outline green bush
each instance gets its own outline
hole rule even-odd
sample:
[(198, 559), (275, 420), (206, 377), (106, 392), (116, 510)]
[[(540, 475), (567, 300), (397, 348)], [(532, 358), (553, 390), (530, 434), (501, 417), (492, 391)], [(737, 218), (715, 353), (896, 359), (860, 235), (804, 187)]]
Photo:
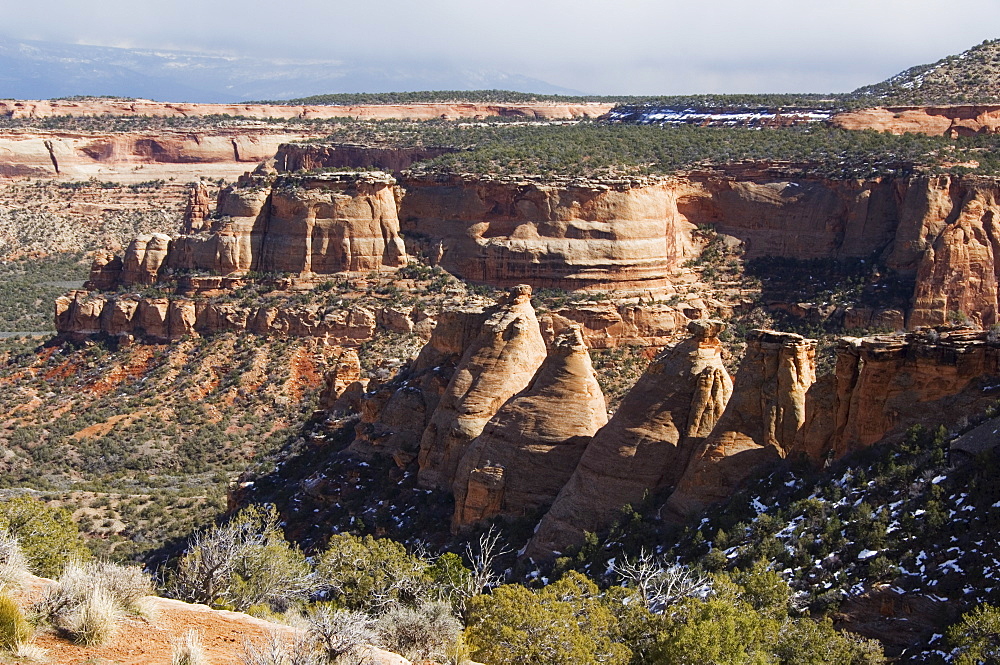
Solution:
[(983, 604), (962, 616), (961, 620), (946, 631), (948, 641), (954, 649), (956, 665), (976, 665), (980, 663), (991, 663), (1000, 662), (1000, 609), (991, 605)]
[(427, 561), (408, 553), (403, 545), (388, 539), (376, 539), (369, 535), (362, 538), (349, 534), (335, 534), (318, 560), (316, 571), (321, 585), (329, 591), (333, 602), (344, 608), (377, 613), (395, 604), (416, 605), (432, 591)]
[(612, 608), (605, 604), (595, 584), (581, 574), (571, 571), (560, 580), (534, 593), (523, 586), (511, 584), (498, 587), (489, 594), (474, 597), (469, 603), (469, 625), (466, 635), (474, 659), (496, 665), (531, 663), (541, 665), (561, 665), (565, 663), (584, 665), (624, 665), (630, 661), (632, 653), (628, 647), (614, 639), (619, 631), (618, 620)]
[(91, 554), (68, 511), (51, 507), (39, 500), (29, 496), (15, 496), (0, 502), (0, 528), (16, 537), (32, 572), (45, 577), (56, 577), (70, 561), (90, 559)]

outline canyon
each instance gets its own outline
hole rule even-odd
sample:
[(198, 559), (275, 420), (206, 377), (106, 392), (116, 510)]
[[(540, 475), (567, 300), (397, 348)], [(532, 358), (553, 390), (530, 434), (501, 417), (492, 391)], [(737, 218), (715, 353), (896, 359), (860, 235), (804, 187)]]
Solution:
[[(743, 261), (778, 258), (798, 261), (871, 262), (887, 275), (883, 287), (915, 284), (899, 306), (782, 301), (778, 293), (768, 307), (802, 317), (843, 322), (846, 327), (868, 327), (879, 322), (894, 329), (943, 324), (958, 317), (987, 328), (998, 322), (996, 249), (1000, 240), (992, 221), (1000, 210), (997, 179), (978, 176), (924, 175), (866, 180), (836, 180), (791, 174), (783, 165), (723, 168), (659, 177), (599, 180), (404, 174), (396, 178), (384, 172), (282, 173), (265, 164), (220, 191), (213, 211), (204, 188), (193, 189), (184, 234), (139, 236), (120, 257), (98, 256), (88, 286), (98, 290), (133, 289), (166, 281), (178, 297), (240, 286), (250, 274), (286, 273), (308, 284), (325, 275), (396, 270), (413, 254), (466, 281), (502, 288), (524, 283), (533, 287), (610, 293), (615, 305), (592, 303), (555, 312), (546, 318), (555, 333), (569, 321), (583, 324), (587, 344), (604, 349), (632, 341), (664, 343), (693, 317), (730, 315), (736, 291), (699, 282), (697, 265), (707, 229), (739, 252)], [(79, 332), (72, 316), (61, 318), (61, 332)]]

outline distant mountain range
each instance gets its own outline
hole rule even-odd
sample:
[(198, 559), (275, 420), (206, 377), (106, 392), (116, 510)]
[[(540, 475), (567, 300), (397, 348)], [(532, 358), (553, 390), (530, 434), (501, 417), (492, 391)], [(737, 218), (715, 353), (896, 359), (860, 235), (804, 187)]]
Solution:
[(11, 39), (0, 36), (0, 98), (43, 99), (83, 95), (135, 97), (177, 102), (228, 103), (252, 100), (278, 100), (330, 93), (435, 90), (466, 90), (503, 89), (546, 94), (572, 94), (576, 92), (539, 80), (494, 70), (462, 69), (429, 62), (398, 62), (361, 59), (350, 61), (296, 61), (153, 49), (118, 48)]

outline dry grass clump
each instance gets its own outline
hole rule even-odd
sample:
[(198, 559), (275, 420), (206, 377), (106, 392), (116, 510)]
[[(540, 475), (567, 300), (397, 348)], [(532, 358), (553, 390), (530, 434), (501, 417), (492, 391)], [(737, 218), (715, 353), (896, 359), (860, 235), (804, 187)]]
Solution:
[(17, 538), (5, 530), (0, 530), (0, 592), (10, 589), (15, 589), (19, 587), (29, 572), (27, 561), (19, 545)]
[(103, 644), (109, 641), (116, 631), (117, 624), (122, 615), (119, 607), (110, 594), (100, 586), (90, 588), (80, 603), (64, 616), (62, 620), (62, 626), (73, 638), (75, 642), (87, 646), (95, 646)]
[(34, 608), (39, 617), (69, 634), (76, 642), (90, 646), (105, 643), (113, 636), (118, 622), (125, 614), (141, 613), (140, 600), (153, 592), (152, 584), (148, 575), (136, 567), (122, 566), (108, 562), (71, 563), (64, 570), (57, 583)]
[(292, 640), (287, 640), (277, 633), (272, 632), (265, 639), (255, 642), (245, 641), (243, 645), (243, 651), (240, 655), (241, 665), (325, 665), (332, 662), (324, 659), (308, 638), (299, 638)]
[(28, 643), (32, 637), (33, 631), (22, 610), (13, 599), (6, 595), (0, 595), (0, 650), (12, 652), (16, 651)]
[(453, 612), (450, 604), (442, 602), (430, 602), (414, 607), (410, 607), (398, 605), (391, 608), (378, 619), (377, 630), (380, 646), (397, 653), (412, 661), (431, 660), (444, 663), (458, 647), (463, 626)]
[(199, 632), (193, 630), (189, 630), (182, 639), (173, 644), (171, 661), (171, 665), (209, 665), (209, 661), (204, 652)]

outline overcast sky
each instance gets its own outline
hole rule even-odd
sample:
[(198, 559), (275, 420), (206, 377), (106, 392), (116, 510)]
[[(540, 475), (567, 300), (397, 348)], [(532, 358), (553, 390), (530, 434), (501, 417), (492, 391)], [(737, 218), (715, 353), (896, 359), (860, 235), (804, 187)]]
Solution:
[(558, 86), (593, 94), (678, 94), (708, 92), (840, 92), (878, 81), (912, 65), (930, 62), (1000, 35), (1000, 0), (718, 0), (706, 2), (667, 0), (384, 0), (378, 3), (349, 0), (36, 0), (5, 3), (0, 33), (9, 37), (112, 46), (169, 48), (297, 59), (400, 59), (489, 68), (541, 79)]

